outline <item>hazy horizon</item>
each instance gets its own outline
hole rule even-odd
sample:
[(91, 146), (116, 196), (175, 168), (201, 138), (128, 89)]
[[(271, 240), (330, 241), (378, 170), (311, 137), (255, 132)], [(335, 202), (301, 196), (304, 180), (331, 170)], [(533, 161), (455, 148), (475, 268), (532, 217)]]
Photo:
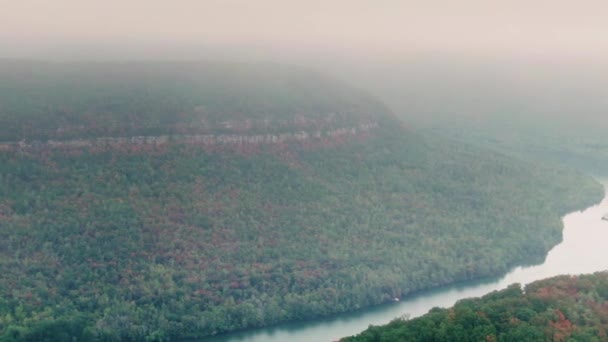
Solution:
[(24, 59), (68, 61), (210, 60), (283, 63), (312, 68), (339, 78), (373, 93), (408, 121), (425, 120), (444, 122), (445, 117), (475, 119), (496, 116), (503, 112), (512, 117), (532, 114), (542, 118), (548, 117), (591, 118), (607, 126), (605, 86), (608, 82), (608, 41), (604, 38), (608, 30), (608, 3), (597, 1), (574, 2), (564, 1), (515, 1), (504, 2), (469, 0), (454, 2), (431, 0), (332, 1), (274, 0), (249, 1), (239, 0), (183, 0), (179, 2), (131, 0), (126, 1), (28, 0), (18, 1), (0, 0), (5, 10), (0, 14), (0, 59)]
[(223, 56), (233, 51), (236, 56), (246, 51), (253, 57), (278, 60), (298, 57), (319, 58), (323, 55), (381, 60), (399, 59), (408, 56), (454, 56), (527, 60), (603, 60), (608, 53), (608, 41), (604, 38), (608, 28), (605, 16), (608, 11), (608, 4), (600, 1), (573, 2), (565, 1), (511, 1), (502, 3), (474, 0), (456, 2), (438, 1), (355, 1), (337, 0), (329, 2), (264, 0), (255, 2), (240, 0), (184, 0), (179, 2), (134, 0), (126, 1), (111, 0), (100, 2), (69, 0), (44, 1), (40, 0), (2, 1), (3, 11), (0, 15), (0, 58), (71, 59), (202, 58), (213, 54)]
[[(550, 280), (525, 287), (517, 285), (451, 309), (439, 309), (472, 294), (483, 295), (504, 285), (479, 288), (473, 282), (507, 274), (516, 266), (549, 265), (525, 275), (528, 282), (553, 274), (551, 254), (563, 239), (565, 252), (555, 265), (558, 273), (600, 271), (608, 262), (601, 239), (608, 237), (606, 188), (596, 180), (608, 180), (608, 1), (591, 0), (103, 0), (0, 0), (0, 307), (0, 341), (176, 341), (255, 342), (340, 340), (361, 333), (355, 341), (431, 339), (468, 340), (568, 339), (605, 339), (608, 316), (608, 274)], [(427, 311), (436, 307), (409, 332), (407, 318)], [(586, 239), (573, 239), (561, 227), (572, 224)], [(600, 251), (599, 263), (584, 259), (588, 250)], [(561, 294), (579, 296), (567, 301)]]

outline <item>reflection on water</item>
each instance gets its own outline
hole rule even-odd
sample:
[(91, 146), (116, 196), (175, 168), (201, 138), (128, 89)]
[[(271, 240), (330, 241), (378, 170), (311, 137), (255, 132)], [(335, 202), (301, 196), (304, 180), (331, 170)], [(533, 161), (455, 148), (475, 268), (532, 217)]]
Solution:
[(291, 342), (326, 341), (335, 341), (342, 337), (359, 333), (371, 324), (376, 325), (385, 324), (396, 317), (408, 314), (412, 317), (420, 316), (434, 307), (449, 307), (462, 298), (481, 296), (492, 291), (502, 289), (513, 283), (527, 284), (533, 281), (561, 274), (573, 274), (590, 273), (608, 269), (608, 250), (604, 249), (605, 242), (608, 241), (608, 221), (602, 220), (602, 216), (608, 213), (608, 196), (600, 204), (579, 212), (572, 213), (564, 217), (564, 241), (550, 251), (544, 263), (536, 266), (515, 268), (504, 277), (443, 287), (427, 291), (405, 298), (401, 302), (384, 305), (358, 312), (346, 314), (314, 321), (283, 324), (275, 327), (251, 330), (211, 338), (207, 341), (220, 342), (272, 342), (287, 341)]

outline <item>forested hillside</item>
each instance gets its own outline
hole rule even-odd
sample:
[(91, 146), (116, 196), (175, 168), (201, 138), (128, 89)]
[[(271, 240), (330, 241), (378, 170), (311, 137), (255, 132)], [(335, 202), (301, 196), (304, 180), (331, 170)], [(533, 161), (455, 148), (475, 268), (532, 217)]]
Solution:
[(502, 272), (516, 264), (538, 261), (561, 239), (561, 214), (598, 202), (603, 193), (598, 183), (575, 172), (547, 167), (407, 130), (382, 105), (361, 92), (311, 72), (286, 67), (200, 64), (88, 64), (56, 65), (12, 62), (0, 67), (0, 136), (4, 142), (0, 151), (0, 337), (1, 341), (58, 339), (105, 340), (164, 340), (201, 336), (342, 312), (385, 302), (421, 289)]
[(81, 138), (191, 134), (214, 134), (239, 132), (258, 133), (280, 132), (286, 129), (337, 128), (369, 120), (370, 115), (378, 117), (387, 112), (386, 108), (363, 92), (305, 69), (275, 65), (262, 65), (207, 63), (145, 63), (114, 63), (110, 65), (99, 63), (52, 64), (14, 61), (0, 63), (0, 141), (43, 140), (61, 140)]
[(590, 275), (572, 276), (560, 276), (535, 282), (522, 288), (520, 284), (513, 284), (504, 290), (491, 293), (480, 298), (460, 300), (454, 307), (447, 309), (434, 308), (427, 315), (411, 320), (397, 319), (385, 326), (370, 328), (358, 336), (342, 339), (343, 342), (448, 341), (606, 341), (608, 325), (608, 272)]

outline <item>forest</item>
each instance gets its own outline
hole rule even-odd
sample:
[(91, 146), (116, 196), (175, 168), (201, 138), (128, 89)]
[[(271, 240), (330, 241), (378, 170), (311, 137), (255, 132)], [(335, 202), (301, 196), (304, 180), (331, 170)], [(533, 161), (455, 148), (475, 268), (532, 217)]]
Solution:
[[(242, 329), (324, 316), (382, 303), (427, 288), (497, 274), (517, 264), (543, 261), (547, 251), (561, 240), (561, 215), (600, 201), (603, 188), (591, 178), (569, 169), (553, 167), (413, 130), (393, 116), (380, 102), (356, 89), (307, 71), (265, 66), (226, 67), (154, 64), (138, 70), (120, 65), (35, 65), (0, 68), (0, 135), (3, 141), (40, 141), (39, 149), (0, 149), (0, 341), (88, 340), (111, 341), (158, 341), (200, 337)], [(372, 119), (379, 127), (364, 135), (251, 146), (224, 146), (213, 148), (173, 141), (146, 149), (138, 145), (96, 149), (86, 147), (54, 148), (44, 143), (49, 140), (167, 134), (300, 130), (304, 126), (333, 128)], [(226, 121), (260, 120), (261, 126), (235, 128), (220, 124)]]
[(448, 341), (606, 341), (608, 324), (608, 273), (602, 272), (593, 274), (576, 276), (560, 276), (542, 280), (526, 285), (524, 289), (520, 284), (514, 284), (503, 290), (490, 293), (480, 298), (464, 299), (447, 309), (435, 308), (422, 317), (409, 320), (405, 318), (397, 319), (385, 326), (371, 327), (357, 336), (342, 339), (341, 342)]
[[(286, 128), (331, 127), (342, 127), (347, 123), (364, 122), (372, 115), (381, 117), (388, 113), (388, 108), (363, 91), (305, 68), (292, 67), (270, 64), (241, 64), (213, 62), (179, 62), (53, 63), (16, 61), (0, 61), (0, 141), (39, 141), (102, 137), (111, 137), (239, 132), (272, 133)], [(232, 128), (229, 123), (246, 123)]]

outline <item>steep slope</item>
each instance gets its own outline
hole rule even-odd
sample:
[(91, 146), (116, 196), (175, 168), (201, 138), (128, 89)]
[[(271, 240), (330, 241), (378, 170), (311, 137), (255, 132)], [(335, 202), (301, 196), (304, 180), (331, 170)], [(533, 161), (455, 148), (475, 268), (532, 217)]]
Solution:
[(514, 284), (504, 290), (492, 293), (480, 298), (460, 300), (454, 307), (447, 309), (434, 308), (424, 316), (409, 321), (396, 320), (385, 326), (379, 327), (372, 327), (357, 336), (343, 339), (344, 342), (365, 342), (422, 341), (605, 341), (608, 318), (608, 272), (590, 275), (572, 276), (560, 276), (531, 283), (523, 289), (519, 284)]
[(380, 104), (362, 92), (308, 71), (278, 66), (206, 64), (84, 64), (62, 65), (12, 62), (1, 68), (0, 122), (0, 235), (0, 336), (7, 340), (38, 340), (60, 336), (106, 340), (162, 340), (198, 336), (321, 316), (384, 302), (417, 290), (504, 271), (516, 263), (539, 261), (561, 237), (560, 215), (600, 200), (602, 188), (592, 180), (567, 170), (556, 170), (464, 145), (443, 143), (438, 137), (422, 136), (407, 130)]
[(122, 136), (139, 136), (171, 134), (208, 134), (240, 131), (268, 133), (293, 128), (339, 128), (367, 122), (372, 114), (377, 118), (388, 111), (376, 101), (360, 91), (307, 70), (275, 65), (240, 65), (213, 63), (117, 63), (109, 65), (97, 63), (69, 64), (51, 64), (20, 62), (0, 63), (0, 141), (64, 139)]

